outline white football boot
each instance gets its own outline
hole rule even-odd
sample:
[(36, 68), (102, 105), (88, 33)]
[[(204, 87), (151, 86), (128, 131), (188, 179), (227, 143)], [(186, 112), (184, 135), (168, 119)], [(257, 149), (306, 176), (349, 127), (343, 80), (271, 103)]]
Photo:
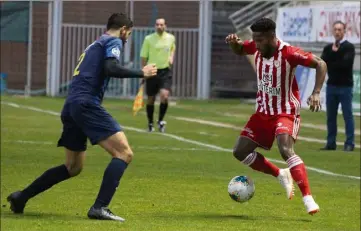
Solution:
[(312, 215), (320, 211), (320, 209), (317, 203), (316, 203), (311, 195), (308, 195), (303, 197), (303, 201), (306, 208), (308, 214)]
[(287, 168), (283, 169), (280, 169), (279, 174), (277, 177), (280, 183), (284, 188), (286, 190), (286, 194), (287, 198), (291, 200), (294, 196), (294, 188), (293, 179), (289, 169)]

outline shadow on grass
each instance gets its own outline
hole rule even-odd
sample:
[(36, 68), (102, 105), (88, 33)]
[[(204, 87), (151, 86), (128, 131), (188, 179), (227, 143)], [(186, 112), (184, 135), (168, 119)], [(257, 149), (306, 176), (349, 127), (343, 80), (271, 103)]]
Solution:
[(242, 215), (222, 214), (197, 214), (199, 215), (194, 215), (194, 216), (202, 218), (218, 220), (232, 219), (237, 220), (244, 220), (255, 221), (260, 220), (264, 221), (265, 220), (283, 222), (291, 222), (289, 221), (298, 222), (312, 222), (312, 220), (310, 219), (300, 218), (296, 218), (284, 216), (271, 216), (273, 215), (267, 216), (254, 216)]
[(255, 221), (269, 221), (286, 222), (284, 223), (291, 222), (306, 222), (304, 223), (312, 222), (312, 219), (292, 217), (286, 216), (288, 215), (282, 216), (266, 215), (254, 216), (239, 214), (230, 214), (210, 213), (188, 214), (184, 213), (170, 214), (158, 213), (153, 217), (157, 218), (166, 219), (173, 219), (175, 215), (178, 219), (189, 220), (187, 219), (193, 220), (195, 219), (200, 220), (204, 219), (208, 220), (219, 221), (232, 220)]
[(3, 211), (2, 210), (1, 215), (2, 221), (5, 217), (5, 219), (13, 219), (17, 220), (21, 219), (36, 220), (61, 220), (66, 221), (75, 220), (79, 221), (80, 220), (89, 220), (86, 215), (80, 214), (76, 214), (72, 215), (56, 213), (50, 213), (30, 212), (26, 212), (23, 214), (13, 214), (12, 212), (8, 211)]

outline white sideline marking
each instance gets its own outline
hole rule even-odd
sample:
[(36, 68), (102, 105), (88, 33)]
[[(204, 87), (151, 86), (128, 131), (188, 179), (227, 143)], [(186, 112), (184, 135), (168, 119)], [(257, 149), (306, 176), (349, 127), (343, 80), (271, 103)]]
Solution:
[[(224, 148), (214, 145), (208, 144), (185, 138), (171, 134), (165, 133), (151, 133), (172, 138), (176, 140), (201, 146), (209, 148), (215, 150), (222, 151), (230, 153), (232, 152), (232, 149), (228, 149)], [(334, 176), (343, 177), (347, 178), (360, 180), (361, 178), (361, 177), (341, 174), (335, 173), (329, 171), (316, 168), (312, 167), (305, 167), (309, 170), (327, 175)], [(1, 104), (3, 104), (8, 105), (13, 107), (27, 109), (58, 116), (61, 114), (53, 111), (43, 110), (39, 108), (38, 108), (21, 105), (16, 104), (2, 101)], [(143, 129), (136, 128), (123, 126), (126, 129), (142, 133), (149, 133)], [(283, 161), (269, 158), (270, 161), (282, 164), (287, 164)]]
[[(231, 129), (240, 131), (243, 130), (243, 127), (233, 126), (235, 125), (230, 124), (212, 121), (204, 120), (200, 119), (196, 119), (184, 117), (179, 117), (174, 116), (170, 117), (175, 119), (188, 122), (192, 122), (201, 124), (214, 126), (216, 127), (229, 128)], [(323, 140), (314, 138), (309, 138), (300, 136), (296, 139), (308, 142), (318, 143), (325, 144), (327, 140)], [(336, 142), (337, 145), (340, 146), (344, 146), (344, 143), (340, 142)], [(355, 144), (356, 149), (357, 148), (361, 148), (359, 144)]]
[[(301, 123), (301, 127), (313, 128), (314, 129), (323, 131), (327, 131), (327, 126), (325, 125), (316, 124), (308, 123)], [(249, 118), (249, 115), (242, 114), (228, 113), (216, 113), (222, 116), (233, 117), (245, 118)], [(338, 131), (343, 133), (346, 134), (345, 128), (339, 127), (338, 126)], [(355, 135), (361, 135), (361, 131), (359, 129), (355, 129)]]
[(51, 145), (55, 144), (54, 142), (42, 141), (36, 141), (20, 140), (2, 140), (2, 142), (9, 143), (14, 143), (29, 144), (40, 145), (38, 144), (43, 145)]
[[(143, 146), (133, 146), (131, 147), (135, 149), (152, 150), (158, 150), (177, 151), (218, 151), (218, 150), (203, 148), (185, 148), (169, 147), (151, 146), (153, 147)], [(22, 140), (4, 140), (1, 142), (10, 143), (18, 143), (25, 144), (44, 145), (52, 145), (56, 144), (56, 143), (49, 141), (40, 141)]]
[(210, 134), (206, 132), (198, 132), (198, 134), (203, 135), (205, 135), (209, 137), (209, 136), (218, 137), (220, 136), (216, 134)]
[[(325, 131), (327, 131), (327, 126), (323, 125), (319, 125), (310, 123), (304, 123), (302, 124), (301, 122), (301, 127), (313, 128), (314, 129)], [(346, 134), (345, 128), (343, 128), (338, 127), (337, 130), (343, 133)], [(361, 135), (361, 131), (359, 129), (355, 129), (355, 135)]]

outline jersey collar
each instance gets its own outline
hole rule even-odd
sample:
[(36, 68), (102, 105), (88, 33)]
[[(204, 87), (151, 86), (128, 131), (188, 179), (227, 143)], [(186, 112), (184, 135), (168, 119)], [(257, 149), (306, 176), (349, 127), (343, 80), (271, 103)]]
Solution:
[(159, 38), (164, 38), (167, 34), (167, 33), (165, 30), (162, 35), (160, 35), (156, 32), (155, 32)]
[[(339, 43), (341, 44), (346, 41), (346, 40), (345, 36)], [(335, 42), (336, 42), (336, 41), (335, 40)]]

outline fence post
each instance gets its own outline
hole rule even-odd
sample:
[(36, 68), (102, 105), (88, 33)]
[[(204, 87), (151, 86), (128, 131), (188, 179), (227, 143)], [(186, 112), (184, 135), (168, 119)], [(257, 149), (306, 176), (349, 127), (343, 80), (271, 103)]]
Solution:
[(206, 0), (201, 0), (199, 4), (199, 26), (198, 49), (198, 62), (197, 85), (197, 99), (208, 99), (210, 92), (210, 74), (211, 50), (212, 34), (211, 30), (212, 22), (212, 1)]
[(33, 21), (33, 1), (31, 0), (29, 2), (29, 16), (28, 21), (29, 19), (28, 26), (28, 36), (27, 63), (27, 79), (24, 91), (25, 96), (30, 96), (31, 94), (31, 90), (32, 70), (32, 41)]
[(54, 96), (58, 95), (59, 91), (60, 73), (60, 61), (61, 53), (60, 55), (61, 49), (61, 41), (62, 19), (63, 10), (62, 6), (63, 4), (62, 0), (54, 0), (53, 3), (53, 17), (52, 24), (53, 22), (52, 31), (52, 47), (51, 66), (50, 91), (50, 95), (54, 97)]
[(213, 12), (212, 1), (208, 0), (206, 0), (204, 15), (205, 19), (204, 21), (205, 23), (204, 29), (205, 37), (203, 55), (205, 60), (204, 63), (204, 71), (205, 75), (203, 77), (204, 80), (203, 85), (203, 90), (202, 99), (209, 99), (210, 95), (211, 75), (211, 58), (212, 36), (212, 18)]
[(50, 1), (48, 3), (48, 25), (47, 30), (48, 28), (47, 41), (47, 66), (46, 85), (46, 94), (47, 96), (51, 95), (51, 70), (52, 62), (51, 64), (52, 58), (52, 30), (53, 22), (52, 24), (53, 18), (52, 10), (53, 8), (53, 3), (54, 2)]

